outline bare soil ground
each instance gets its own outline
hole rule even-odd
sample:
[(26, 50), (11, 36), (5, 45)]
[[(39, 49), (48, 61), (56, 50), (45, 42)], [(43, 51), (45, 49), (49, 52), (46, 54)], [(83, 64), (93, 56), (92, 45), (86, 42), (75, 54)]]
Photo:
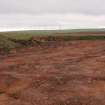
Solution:
[(42, 47), (38, 46), (27, 48), (21, 49), (17, 52), (13, 52), (7, 56), (1, 56), (0, 59), (0, 105), (105, 105), (105, 41), (72, 41), (68, 42), (57, 42), (51, 43), (48, 45)]

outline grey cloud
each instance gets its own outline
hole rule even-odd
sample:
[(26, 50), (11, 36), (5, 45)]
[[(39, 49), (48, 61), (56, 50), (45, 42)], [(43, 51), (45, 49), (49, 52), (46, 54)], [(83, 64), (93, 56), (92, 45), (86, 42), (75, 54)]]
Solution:
[(13, 13), (17, 14), (16, 13), (37, 14), (44, 14), (59, 13), (59, 14), (66, 13), (73, 13), (90, 14), (94, 14), (92, 15), (97, 14), (105, 14), (105, 0), (0, 0), (0, 13)]
[(37, 28), (39, 29), (43, 27), (45, 28), (48, 27), (55, 29), (60, 27), (59, 26), (63, 28), (78, 28), (97, 27), (105, 27), (105, 0), (0, 0), (0, 32), (1, 30), (16, 29), (22, 29), (26, 28), (30, 29)]
[(39, 16), (33, 15), (27, 15), (25, 14), (21, 15), (19, 14), (15, 15), (17, 14), (13, 15), (8, 15), (4, 14), (6, 15), (0, 15), (0, 27), (13, 27), (11, 28), (16, 27), (49, 27), (51, 26), (56, 27), (61, 26), (62, 28), (67, 27), (73, 28), (78, 27), (78, 28), (81, 27), (101, 27), (105, 26), (105, 15), (103, 16), (90, 16), (74, 14), (70, 14), (54, 15), (56, 14), (48, 15), (50, 14), (46, 15), (37, 15)]

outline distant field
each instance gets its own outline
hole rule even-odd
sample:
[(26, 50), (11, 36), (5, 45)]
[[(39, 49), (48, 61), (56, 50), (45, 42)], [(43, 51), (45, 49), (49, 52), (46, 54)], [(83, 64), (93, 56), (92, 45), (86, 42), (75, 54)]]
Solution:
[[(93, 29), (81, 30), (77, 29), (79, 30), (46, 30), (48, 31), (44, 30), (40, 30), (39, 32), (39, 30), (33, 31), (35, 30), (29, 31), (22, 31), (6, 32), (0, 32), (0, 52), (5, 51), (5, 52), (9, 52), (12, 49), (14, 49), (18, 47), (29, 46), (36, 44), (36, 42), (40, 43), (43, 40), (48, 41), (52, 40), (50, 41), (57, 41), (61, 40), (63, 41), (78, 40), (105, 40), (105, 29)], [(44, 37), (42, 38), (40, 39), (42, 40), (36, 39), (35, 39), (35, 37)], [(33, 42), (33, 36), (34, 38), (35, 40)]]
[(27, 39), (26, 40), (33, 36), (104, 36), (105, 34), (105, 29), (73, 29), (71, 30), (36, 30), (22, 31), (7, 32), (1, 32), (0, 35), (3, 35), (11, 38), (18, 39), (25, 39), (23, 40)]

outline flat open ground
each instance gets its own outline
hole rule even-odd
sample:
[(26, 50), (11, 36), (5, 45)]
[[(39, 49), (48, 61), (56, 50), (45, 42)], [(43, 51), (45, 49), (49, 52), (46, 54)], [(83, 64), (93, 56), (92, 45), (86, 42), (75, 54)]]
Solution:
[(10, 54), (9, 55), (4, 57), (2, 55), (0, 58), (0, 105), (105, 105), (105, 41), (88, 41), (83, 40), (85, 41), (78, 41), (58, 42), (50, 43), (50, 44), (42, 47), (38, 46), (27, 48), (21, 49), (16, 52), (15, 51)]

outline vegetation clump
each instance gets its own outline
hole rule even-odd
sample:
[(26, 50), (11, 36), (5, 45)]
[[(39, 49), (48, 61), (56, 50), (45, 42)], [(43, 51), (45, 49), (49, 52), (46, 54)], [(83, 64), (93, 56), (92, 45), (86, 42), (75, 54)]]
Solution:
[(0, 54), (5, 53), (9, 53), (10, 51), (11, 50), (19, 46), (18, 45), (18, 44), (12, 41), (8, 38), (4, 36), (0, 35)]

